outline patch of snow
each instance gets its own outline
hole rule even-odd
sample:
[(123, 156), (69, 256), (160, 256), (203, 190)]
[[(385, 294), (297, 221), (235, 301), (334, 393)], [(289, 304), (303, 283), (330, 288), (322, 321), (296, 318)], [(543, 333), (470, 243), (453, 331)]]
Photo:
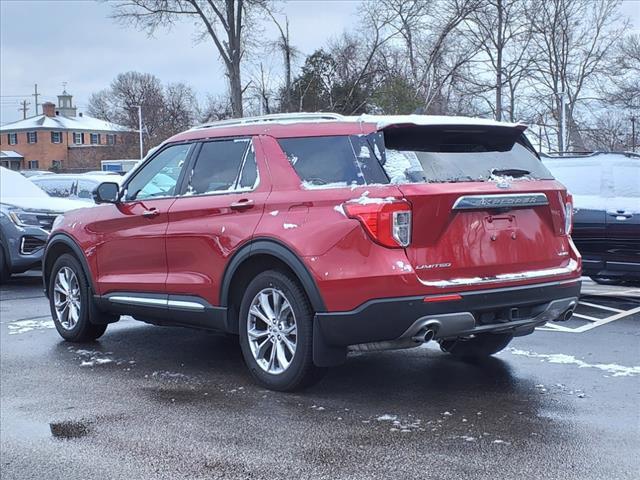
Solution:
[(397, 420), (397, 415), (385, 414), (376, 418), (377, 421), (393, 421)]
[(8, 331), (10, 335), (20, 334), (35, 330), (51, 329), (56, 327), (51, 319), (46, 320), (19, 320), (11, 322), (7, 325)]
[(500, 439), (496, 439), (491, 442), (494, 444), (504, 444), (508, 445), (510, 443)]
[(468, 442), (474, 442), (476, 440), (475, 437), (466, 435), (465, 435), (458, 437)]
[(574, 356), (563, 354), (541, 354), (524, 350), (510, 348), (509, 351), (514, 355), (519, 355), (531, 358), (538, 358), (549, 363), (560, 364), (566, 364), (575, 365), (581, 368), (591, 368), (598, 369), (607, 373), (612, 374), (613, 377), (630, 376), (640, 375), (640, 366), (631, 367), (614, 364), (590, 364), (574, 357)]
[(277, 216), (279, 212), (278, 210), (273, 210), (275, 211), (272, 211), (269, 213), (270, 215), (275, 217), (276, 216)]
[(399, 269), (404, 271), (407, 272), (412, 272), (413, 270), (412, 266), (409, 264), (402, 261), (396, 261), (395, 264)]
[(369, 197), (370, 192), (367, 190), (362, 193), (360, 197), (356, 199), (352, 199), (347, 202), (352, 203), (356, 203), (361, 205), (376, 204), (381, 204), (390, 203), (396, 200), (394, 197), (379, 198), (377, 197)]
[(370, 158), (370, 153), (368, 148), (364, 146), (362, 146), (359, 151), (358, 156), (360, 158)]
[(347, 217), (346, 212), (345, 212), (342, 204), (338, 205), (337, 204), (334, 208), (335, 211), (341, 214), (346, 217)]
[(285, 223), (283, 225), (284, 230), (285, 229), (293, 229), (298, 227), (298, 225), (297, 224)]
[(302, 181), (301, 185), (304, 189), (311, 190), (325, 189), (344, 188), (350, 187), (352, 188), (356, 188), (361, 185), (354, 183), (350, 185), (345, 182), (336, 182), (321, 184), (319, 184), (307, 181)]
[(358, 117), (346, 117), (349, 118), (354, 118), (361, 122), (370, 123), (375, 123), (378, 129), (383, 129), (392, 125), (403, 125), (407, 124), (420, 125), (449, 125), (480, 126), (492, 126), (522, 128), (523, 125), (515, 123), (500, 122), (493, 120), (474, 117), (451, 116), (431, 115), (419, 115), (415, 114), (405, 115), (375, 115), (363, 114)]

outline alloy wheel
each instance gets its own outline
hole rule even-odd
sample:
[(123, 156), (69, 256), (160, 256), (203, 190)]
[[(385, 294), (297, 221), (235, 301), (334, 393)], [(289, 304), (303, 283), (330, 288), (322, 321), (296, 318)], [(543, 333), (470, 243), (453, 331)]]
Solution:
[(77, 276), (71, 268), (65, 266), (60, 269), (56, 276), (54, 287), (54, 306), (58, 323), (66, 330), (70, 330), (74, 328), (78, 322), (80, 317), (81, 301), (79, 282)]
[(247, 331), (249, 347), (256, 362), (264, 372), (276, 375), (285, 372), (290, 365), (295, 355), (297, 343), (297, 335), (296, 318), (290, 303), (282, 291), (275, 288), (267, 288), (260, 291), (254, 298), (249, 309), (247, 320)]

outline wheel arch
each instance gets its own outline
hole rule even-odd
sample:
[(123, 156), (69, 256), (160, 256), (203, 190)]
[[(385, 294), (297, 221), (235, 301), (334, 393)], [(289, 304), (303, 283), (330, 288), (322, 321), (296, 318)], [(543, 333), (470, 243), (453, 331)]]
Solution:
[(64, 233), (56, 233), (48, 240), (42, 262), (42, 270), (45, 295), (49, 297), (49, 281), (51, 270), (57, 258), (63, 254), (68, 253), (74, 256), (80, 263), (85, 273), (87, 280), (92, 291), (96, 292), (90, 269), (86, 258), (82, 250), (72, 237)]
[(238, 325), (237, 312), (233, 310), (239, 303), (243, 287), (247, 285), (258, 272), (273, 268), (279, 268), (289, 272), (299, 280), (315, 312), (322, 312), (327, 310), (316, 283), (312, 275), (298, 255), (285, 245), (273, 239), (256, 239), (245, 245), (232, 257), (225, 270), (220, 287), (220, 306), (228, 308), (227, 325), (229, 332), (238, 333)]

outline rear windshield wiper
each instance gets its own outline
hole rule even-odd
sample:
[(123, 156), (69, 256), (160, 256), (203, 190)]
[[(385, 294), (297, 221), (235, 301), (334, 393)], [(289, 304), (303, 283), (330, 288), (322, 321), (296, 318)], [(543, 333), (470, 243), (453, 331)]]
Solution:
[(531, 172), (527, 170), (523, 169), (513, 168), (507, 169), (493, 169), (491, 172), (492, 175), (501, 175), (515, 177), (520, 177), (531, 174)]

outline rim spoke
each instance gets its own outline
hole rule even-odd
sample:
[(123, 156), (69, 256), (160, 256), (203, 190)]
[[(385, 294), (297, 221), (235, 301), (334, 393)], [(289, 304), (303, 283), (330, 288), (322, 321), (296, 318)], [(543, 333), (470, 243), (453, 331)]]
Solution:
[(292, 335), (297, 336), (297, 328), (295, 324), (293, 324), (287, 327), (288, 328), (283, 329), (282, 333), (287, 336), (291, 336)]
[(250, 314), (256, 316), (266, 324), (268, 325), (271, 323), (269, 318), (263, 313), (257, 305), (253, 305), (250, 309)]
[(295, 353), (295, 344), (290, 340), (286, 337), (282, 337), (282, 343), (284, 343), (288, 349), (292, 356), (292, 358)]
[(58, 279), (57, 283), (65, 294), (69, 291), (69, 287), (68, 282), (66, 276), (66, 270), (62, 269), (58, 274), (57, 281)]
[(263, 338), (269, 335), (269, 332), (266, 330), (260, 330), (253, 328), (255, 329), (251, 329), (247, 332), (249, 336), (253, 339), (258, 339)]
[(272, 345), (268, 366), (268, 371), (270, 371), (273, 369), (275, 361), (276, 355), (276, 346), (274, 345)]
[(265, 339), (263, 343), (259, 344), (257, 347), (256, 354), (255, 356), (257, 360), (264, 359), (266, 355), (266, 351), (268, 347), (271, 342), (269, 338)]
[(276, 317), (275, 316), (274, 312), (269, 302), (269, 295), (261, 292), (259, 295), (259, 299), (261, 308), (265, 315), (271, 320), (272, 320)]
[(275, 346), (277, 360), (279, 364), (282, 369), (286, 369), (289, 365), (289, 361), (286, 357), (284, 348), (281, 341), (278, 341)]

